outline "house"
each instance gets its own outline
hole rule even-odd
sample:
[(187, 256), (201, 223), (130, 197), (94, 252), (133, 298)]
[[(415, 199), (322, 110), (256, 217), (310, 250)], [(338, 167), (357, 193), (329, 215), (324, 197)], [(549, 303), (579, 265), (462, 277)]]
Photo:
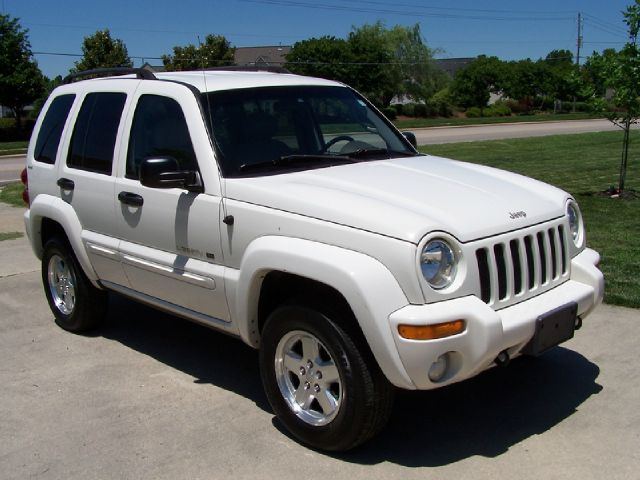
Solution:
[(449, 74), (450, 78), (454, 78), (457, 72), (468, 65), (476, 59), (475, 57), (464, 57), (460, 58), (452, 58), (434, 59), (434, 64), (439, 68)]
[(237, 66), (282, 66), (286, 61), (286, 55), (290, 52), (292, 47), (279, 45), (279, 46), (238, 47), (236, 47), (234, 60)]

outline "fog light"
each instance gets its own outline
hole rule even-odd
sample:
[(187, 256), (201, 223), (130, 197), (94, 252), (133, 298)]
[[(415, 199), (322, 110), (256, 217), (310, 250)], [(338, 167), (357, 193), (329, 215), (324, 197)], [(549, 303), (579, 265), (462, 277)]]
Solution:
[(429, 379), (433, 382), (437, 382), (441, 381), (447, 372), (449, 366), (450, 360), (450, 356), (448, 352), (438, 357), (436, 361), (432, 364), (429, 370)]

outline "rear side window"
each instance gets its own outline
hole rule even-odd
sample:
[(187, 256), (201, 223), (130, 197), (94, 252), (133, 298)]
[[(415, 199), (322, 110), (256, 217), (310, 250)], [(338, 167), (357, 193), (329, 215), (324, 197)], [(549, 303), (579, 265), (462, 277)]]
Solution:
[(153, 157), (171, 157), (177, 160), (180, 170), (197, 170), (197, 162), (183, 111), (177, 101), (167, 97), (148, 94), (141, 96), (136, 107), (131, 132), (128, 151), (126, 171), (126, 178), (138, 179), (138, 169), (143, 159)]
[(63, 129), (69, 113), (75, 98), (75, 94), (69, 94), (56, 97), (51, 103), (42, 123), (37, 137), (34, 158), (37, 161), (49, 164), (54, 164)]
[(71, 145), (66, 164), (71, 167), (106, 174), (111, 174), (116, 136), (126, 98), (125, 93), (99, 92), (88, 94), (85, 98), (77, 118), (71, 141)]

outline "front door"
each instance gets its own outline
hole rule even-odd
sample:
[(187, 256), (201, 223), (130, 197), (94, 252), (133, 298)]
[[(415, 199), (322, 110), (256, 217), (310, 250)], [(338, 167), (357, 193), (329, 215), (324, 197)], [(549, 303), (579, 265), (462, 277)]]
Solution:
[(211, 162), (211, 157), (201, 153), (211, 149), (210, 144), (202, 145), (206, 132), (194, 95), (184, 86), (167, 82), (142, 82), (136, 94), (133, 113), (127, 124), (131, 131), (127, 146), (122, 145), (123, 156), (115, 187), (116, 209), (120, 240), (120, 250), (123, 268), (133, 290), (176, 306), (223, 321), (230, 321), (224, 290), (224, 270), (222, 252), (220, 245), (220, 197), (217, 193), (219, 179), (203, 174), (205, 193), (193, 193), (179, 188), (163, 189), (145, 187), (139, 181), (138, 169), (141, 161), (146, 158), (170, 157), (176, 160), (179, 169), (212, 172), (209, 165), (202, 167), (202, 162)]

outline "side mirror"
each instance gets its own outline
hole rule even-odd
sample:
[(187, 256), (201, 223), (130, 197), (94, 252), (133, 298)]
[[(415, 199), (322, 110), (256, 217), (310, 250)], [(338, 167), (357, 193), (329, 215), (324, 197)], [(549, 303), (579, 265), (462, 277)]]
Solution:
[(154, 157), (145, 159), (140, 163), (139, 179), (142, 185), (152, 188), (168, 189), (169, 188), (178, 188), (185, 189), (192, 192), (202, 192), (203, 188), (199, 173), (191, 170), (181, 170), (176, 159), (172, 157)]
[(403, 135), (416, 150), (417, 148), (417, 139), (414, 133), (412, 132), (402, 132)]

